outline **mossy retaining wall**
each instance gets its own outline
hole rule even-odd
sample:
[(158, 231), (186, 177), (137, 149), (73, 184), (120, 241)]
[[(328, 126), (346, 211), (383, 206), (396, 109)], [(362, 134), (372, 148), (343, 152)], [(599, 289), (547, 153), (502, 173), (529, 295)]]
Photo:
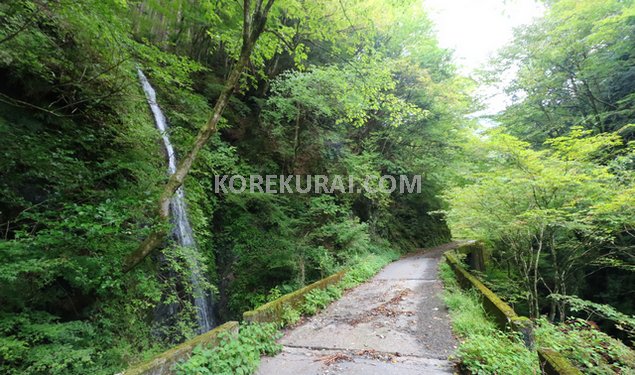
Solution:
[(543, 348), (539, 348), (538, 351), (539, 359), (541, 364), (541, 368), (544, 374), (549, 375), (582, 375), (582, 372), (574, 366), (565, 358), (559, 353), (551, 349)]
[(282, 321), (282, 315), (285, 308), (296, 308), (301, 305), (304, 301), (306, 294), (315, 289), (325, 289), (328, 285), (333, 285), (341, 281), (345, 274), (345, 270), (320, 280), (296, 291), (285, 295), (275, 300), (261, 306), (254, 310), (243, 312), (243, 320), (249, 322), (278, 322)]
[(210, 331), (200, 335), (156, 356), (152, 359), (137, 365), (124, 371), (122, 375), (157, 375), (174, 374), (173, 367), (176, 363), (182, 360), (187, 360), (190, 356), (194, 348), (198, 346), (205, 346), (212, 347), (218, 344), (219, 340), (219, 334), (226, 332), (233, 334), (237, 334), (239, 329), (239, 323), (235, 321), (229, 321), (217, 327)]
[[(451, 251), (445, 253), (446, 260), (457, 277), (457, 279), (462, 288), (467, 289), (471, 288), (477, 290), (482, 296), (483, 306), (488, 313), (493, 316), (500, 329), (511, 329), (521, 333), (523, 340), (528, 348), (533, 348), (534, 343), (533, 334), (533, 324), (529, 318), (518, 316), (512, 308), (498, 297), (495, 293), (488, 288), (476, 277), (464, 268), (455, 256)], [(545, 348), (538, 348), (537, 350), (541, 367), (543, 373), (549, 375), (582, 375), (582, 372), (575, 367), (571, 362), (559, 353), (553, 350)], [(462, 254), (468, 249), (463, 249)]]
[(449, 252), (445, 254), (447, 262), (457, 277), (457, 279), (462, 288), (467, 289), (471, 288), (475, 289), (481, 294), (483, 298), (482, 302), (485, 309), (495, 320), (500, 329), (505, 329), (510, 328), (514, 322), (518, 322), (528, 318), (523, 319), (517, 315), (513, 309), (488, 288), (479, 280), (463, 267), (455, 256)]

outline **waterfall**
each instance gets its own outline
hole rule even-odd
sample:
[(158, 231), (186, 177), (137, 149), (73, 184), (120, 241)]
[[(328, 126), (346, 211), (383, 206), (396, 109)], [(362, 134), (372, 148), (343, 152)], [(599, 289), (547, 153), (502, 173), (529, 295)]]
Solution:
[[(173, 233), (178, 245), (185, 249), (187, 259), (192, 268), (190, 278), (194, 294), (193, 299), (197, 310), (198, 332), (203, 333), (212, 329), (215, 325), (213, 313), (213, 302), (210, 294), (203, 290), (200, 282), (205, 280), (200, 265), (196, 256), (197, 248), (188, 216), (183, 187), (180, 187), (170, 201), (170, 213), (174, 225)], [(154, 118), (156, 126), (161, 134), (168, 158), (168, 175), (175, 173), (177, 166), (177, 161), (175, 153), (167, 132), (168, 125), (165, 117), (156, 101), (156, 92), (140, 69), (136, 70)]]

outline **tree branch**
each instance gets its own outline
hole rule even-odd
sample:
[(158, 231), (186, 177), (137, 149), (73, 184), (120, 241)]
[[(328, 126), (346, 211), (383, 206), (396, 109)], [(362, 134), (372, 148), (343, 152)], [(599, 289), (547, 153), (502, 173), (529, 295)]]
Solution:
[[(239, 59), (234, 66), (216, 103), (213, 112), (208, 121), (200, 130), (192, 144), (189, 151), (179, 164), (174, 174), (171, 175), (162, 192), (158, 206), (159, 219), (164, 222), (168, 221), (170, 201), (175, 192), (181, 187), (200, 151), (211, 137), (217, 130), (217, 125), (221, 118), (223, 112), (235, 90), (239, 82), (242, 72), (247, 65), (256, 42), (263, 30), (266, 23), (268, 14), (275, 0), (269, 0), (263, 10), (262, 0), (258, 0), (253, 15), (251, 10), (251, 0), (244, 0), (244, 6), (243, 43)], [(159, 229), (151, 233), (124, 261), (124, 272), (128, 272), (159, 247), (167, 235), (165, 229)]]

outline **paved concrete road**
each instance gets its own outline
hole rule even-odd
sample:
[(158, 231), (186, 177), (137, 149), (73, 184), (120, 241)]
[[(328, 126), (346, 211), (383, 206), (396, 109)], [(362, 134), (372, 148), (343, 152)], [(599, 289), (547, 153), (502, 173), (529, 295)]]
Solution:
[(339, 300), (333, 303), (326, 309), (299, 326), (287, 331), (280, 342), (284, 347), (282, 352), (273, 358), (263, 357), (258, 373), (263, 375), (284, 374), (300, 375), (325, 374), (452, 374), (455, 366), (447, 359), (456, 347), (456, 342), (452, 334), (446, 308), (438, 296), (442, 289), (442, 285), (437, 276), (438, 264), (441, 254), (455, 245), (447, 244), (429, 250), (422, 254), (404, 258), (388, 265), (372, 279), (348, 292)]

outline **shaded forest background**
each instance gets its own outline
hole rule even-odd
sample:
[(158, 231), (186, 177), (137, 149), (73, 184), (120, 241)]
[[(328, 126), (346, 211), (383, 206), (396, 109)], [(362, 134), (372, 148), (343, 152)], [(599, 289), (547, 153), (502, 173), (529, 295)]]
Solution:
[[(126, 274), (121, 271), (123, 260), (156, 224), (153, 211), (165, 173), (165, 154), (136, 76), (136, 67), (143, 69), (156, 89), (159, 102), (170, 123), (170, 137), (181, 155), (209, 114), (241, 45), (242, 5), (233, 1), (18, 1), (0, 5), (3, 22), (0, 49), (0, 136), (3, 141), (0, 190), (2, 309), (2, 370), (24, 373), (111, 373), (143, 353), (156, 351), (193, 334), (195, 322), (185, 260), (180, 249), (168, 243), (165, 250)], [(470, 81), (456, 75), (448, 51), (439, 48), (423, 10), (416, 3), (384, 1), (358, 2), (325, 2), (281, 1), (276, 4), (242, 81), (222, 120), (221, 129), (202, 152), (184, 186), (201, 258), (216, 294), (219, 321), (240, 317), (241, 313), (275, 296), (327, 275), (369, 253), (411, 250), (449, 240), (449, 230), (440, 218), (427, 213), (442, 208), (438, 195), (449, 154), (459, 141), (457, 125), (471, 108)], [(214, 194), (215, 174), (346, 174), (361, 182), (368, 175), (424, 174), (422, 194), (404, 195), (377, 193), (321, 195)], [(180, 313), (166, 320), (156, 319), (158, 303), (179, 303)]]
[[(480, 109), (476, 80), (458, 75), (451, 52), (438, 46), (432, 24), (418, 1), (327, 1), (278, 0), (216, 134), (203, 149), (184, 186), (200, 256), (216, 298), (218, 322), (236, 318), (246, 310), (355, 263), (368, 254), (402, 253), (448, 241), (453, 236), (486, 241), (496, 266), (487, 278), (520, 311), (564, 321), (586, 299), (611, 308), (601, 316), (635, 313), (633, 293), (634, 196), (635, 8), (632, 1), (549, 1), (547, 16), (516, 32), (514, 41), (497, 56), (482, 81), (497, 82), (507, 69), (519, 72), (507, 90), (514, 103), (497, 117), (497, 128), (475, 131), (478, 122), (465, 116)], [(180, 155), (184, 154), (201, 125), (205, 123), (240, 50), (242, 2), (219, 0), (20, 0), (0, 3), (0, 270), (0, 372), (60, 374), (111, 373), (195, 334), (195, 323), (186, 256), (168, 239), (163, 250), (127, 273), (121, 270), (125, 258), (158, 224), (154, 210), (165, 176), (165, 154), (136, 74), (137, 66), (148, 75), (170, 124), (170, 137)], [(422, 194), (353, 193), (325, 195), (215, 194), (214, 176), (228, 174), (349, 175), (359, 184), (367, 175), (423, 175)], [(155, 307), (168, 303), (179, 304), (178, 314), (166, 318)], [(608, 319), (607, 329), (619, 332)]]

